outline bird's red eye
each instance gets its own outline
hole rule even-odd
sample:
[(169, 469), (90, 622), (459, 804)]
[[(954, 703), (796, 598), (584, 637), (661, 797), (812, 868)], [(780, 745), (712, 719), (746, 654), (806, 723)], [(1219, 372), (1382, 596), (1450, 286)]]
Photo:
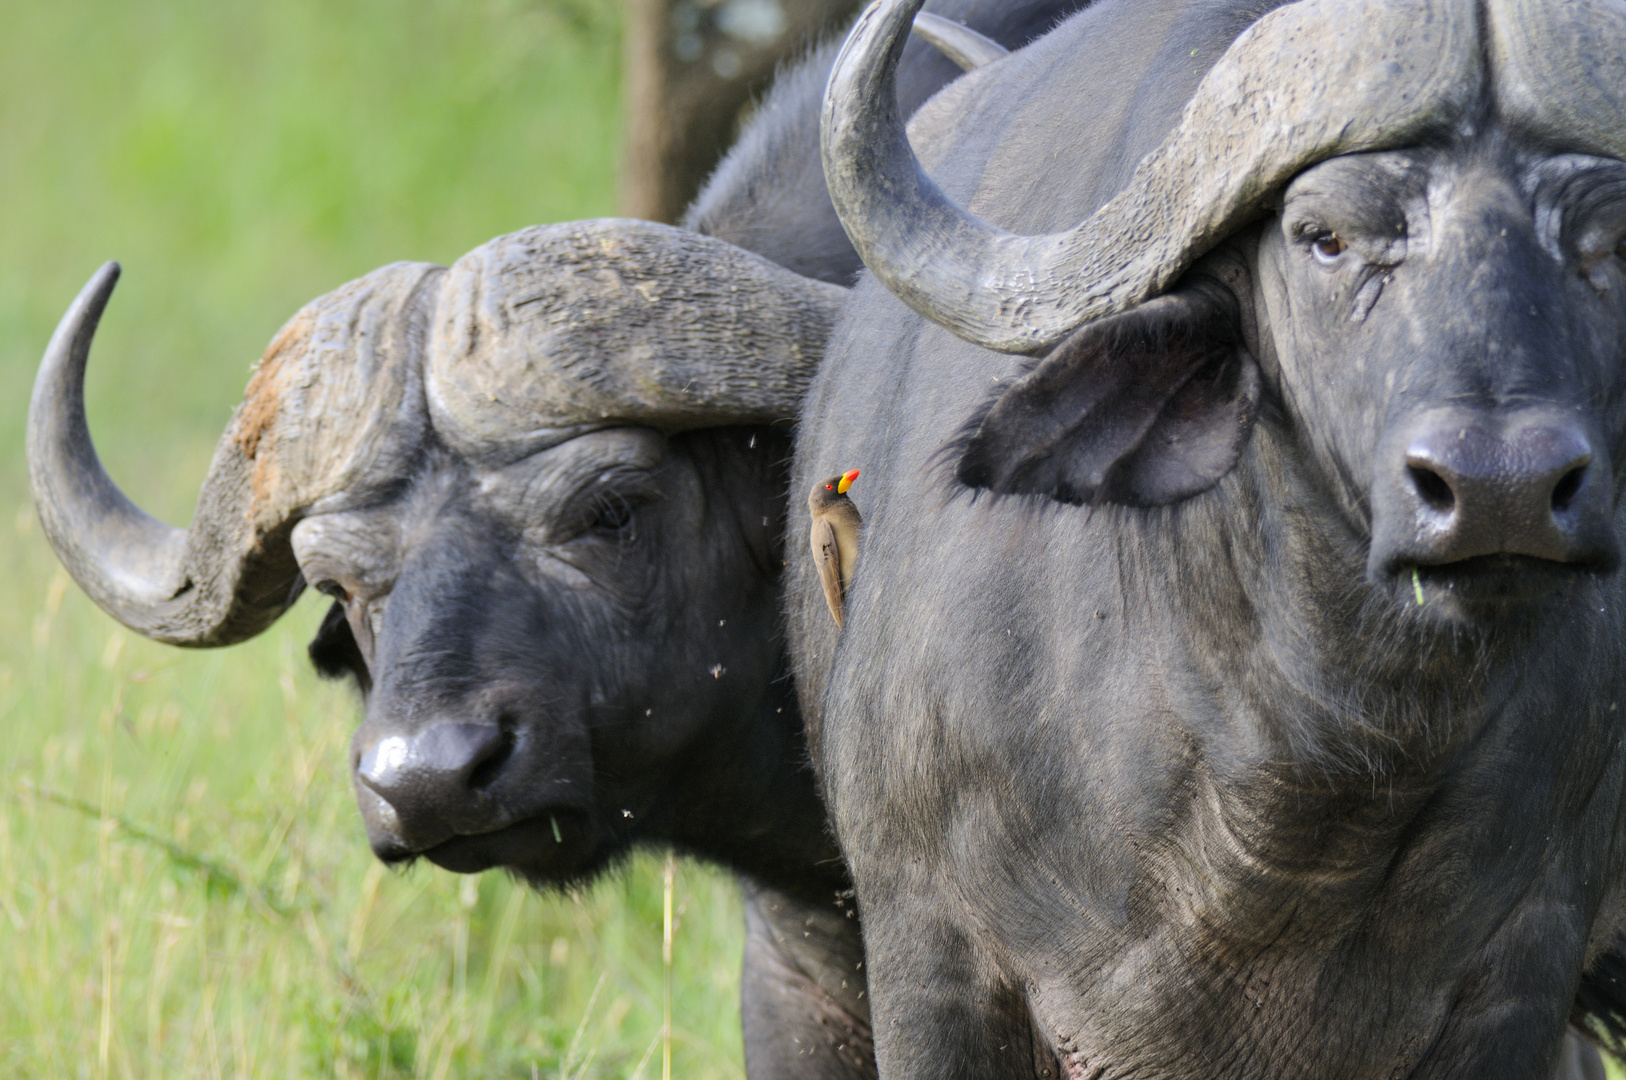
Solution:
[(827, 490), (833, 490), (834, 486), (835, 485), (829, 484), (827, 484), (826, 487)]

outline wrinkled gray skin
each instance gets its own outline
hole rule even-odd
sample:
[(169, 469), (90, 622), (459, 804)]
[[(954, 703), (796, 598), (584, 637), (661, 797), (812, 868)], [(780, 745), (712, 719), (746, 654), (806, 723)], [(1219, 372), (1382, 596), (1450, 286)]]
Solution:
[[(748, 1071), (755, 1077), (873, 1076), (860, 943), (841, 863), (815, 791), (778, 629), (788, 437), (760, 420), (793, 414), (782, 393), (806, 382), (807, 344), (835, 290), (823, 285), (746, 303), (693, 269), (708, 253), (653, 227), (610, 222), (530, 230), (480, 248), (451, 270), (401, 263), (311, 304), (275, 341), (221, 443), (191, 531), (173, 530), (133, 508), (101, 472), (82, 421), (82, 367), (117, 268), (99, 274), (66, 321), (36, 390), (29, 451), (43, 520), (64, 561), (100, 604), (141, 633), (188, 646), (230, 645), (264, 629), (307, 584), (335, 598), (310, 652), (322, 672), (354, 678), (367, 702), (350, 761), (373, 850), (391, 863), (422, 857), (462, 873), (504, 865), (542, 888), (590, 878), (638, 843), (666, 844), (739, 870), (746, 884), (747, 936), (742, 998)], [(825, 194), (818, 166), (818, 105), (833, 46), (786, 78), (696, 206), (692, 226), (821, 281), (847, 282), (860, 267)], [(944, 8), (1012, 47), (1038, 34), (1078, 4), (969, 2)], [(912, 46), (900, 101), (908, 112), (960, 71), (929, 48)], [(796, 365), (784, 378), (741, 379), (739, 343), (707, 339), (739, 328), (763, 366)], [(783, 287), (757, 267), (739, 288)], [(728, 379), (695, 366), (727, 355)], [(571, 264), (527, 266), (534, 250)], [(616, 354), (577, 362), (575, 346)], [(719, 296), (728, 308), (710, 320), (704, 306)], [(644, 379), (641, 355), (666, 365)], [(674, 297), (682, 322), (662, 326)]]
[[(792, 650), (815, 757), (864, 919), (879, 1071), (888, 1078), (1037, 1076), (1055, 1059), (1067, 1077), (1540, 1077), (1585, 1066), (1561, 1042), (1578, 992), (1591, 998), (1621, 923), (1626, 603), (1618, 568), (1626, 417), (1626, 164), (1573, 152), (1568, 130), (1512, 125), (1484, 94), (1460, 121), (1376, 151), (1304, 164), (1173, 284), (1028, 360), (974, 345), (917, 315), (872, 278), (857, 286), (803, 411), (791, 491), (842, 468), (864, 469), (865, 549), (838, 635), (807, 560), (793, 561), (787, 585)], [(1070, 229), (1115, 196), (1171, 131), (1201, 78), (1269, 3), (1105, 0), (1038, 43), (961, 81), (915, 118), (916, 150), (948, 199), (1022, 235)], [(850, 231), (898, 224), (848, 219)]]

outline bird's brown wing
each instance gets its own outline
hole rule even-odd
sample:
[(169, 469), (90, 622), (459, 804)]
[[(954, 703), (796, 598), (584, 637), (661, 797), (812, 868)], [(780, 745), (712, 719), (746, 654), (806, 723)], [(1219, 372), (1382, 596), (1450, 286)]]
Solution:
[(814, 560), (829, 608), (838, 628), (842, 627), (844, 603), (841, 574), (841, 555), (834, 530), (829, 522), (820, 516), (813, 520), (810, 540)]

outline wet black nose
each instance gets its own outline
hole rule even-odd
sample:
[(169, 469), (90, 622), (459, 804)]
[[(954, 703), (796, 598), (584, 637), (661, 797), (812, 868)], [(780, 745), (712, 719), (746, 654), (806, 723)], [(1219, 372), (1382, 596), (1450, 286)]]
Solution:
[(1572, 549), (1576, 503), (1586, 486), (1593, 456), (1589, 442), (1576, 431), (1546, 427), (1526, 428), (1508, 439), (1474, 427), (1426, 431), (1413, 440), (1405, 455), (1407, 474), (1417, 498), (1415, 511), (1431, 535), (1436, 559), (1446, 561), (1493, 553), (1519, 554), (1566, 562)]
[(1582, 425), (1550, 412), (1476, 415), (1452, 411), (1423, 418), (1389, 442), (1389, 462), (1379, 462), (1380, 476), (1374, 487), (1374, 558), (1382, 557), (1391, 571), (1403, 565), (1437, 566), (1488, 555), (1516, 555), (1568, 564), (1612, 565), (1617, 557), (1610, 521), (1611, 485), (1607, 463)]
[(392, 734), (380, 739), (362, 753), (355, 769), (358, 782), (387, 802), (397, 818), (401, 834), (416, 845), (430, 844), (460, 831), (471, 814), (484, 816), (481, 788), (499, 771), (512, 746), (509, 736), (496, 724), (444, 722), (433, 724), (411, 734)]

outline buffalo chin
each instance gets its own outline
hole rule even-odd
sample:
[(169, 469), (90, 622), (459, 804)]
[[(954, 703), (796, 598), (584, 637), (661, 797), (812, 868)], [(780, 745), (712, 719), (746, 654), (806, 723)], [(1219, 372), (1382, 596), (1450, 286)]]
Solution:
[(509, 868), (532, 880), (574, 879), (592, 859), (595, 844), (589, 820), (578, 811), (558, 810), (544, 813), (493, 832), (452, 838), (417, 854), (438, 866), (457, 873), (478, 873), (498, 866)]

